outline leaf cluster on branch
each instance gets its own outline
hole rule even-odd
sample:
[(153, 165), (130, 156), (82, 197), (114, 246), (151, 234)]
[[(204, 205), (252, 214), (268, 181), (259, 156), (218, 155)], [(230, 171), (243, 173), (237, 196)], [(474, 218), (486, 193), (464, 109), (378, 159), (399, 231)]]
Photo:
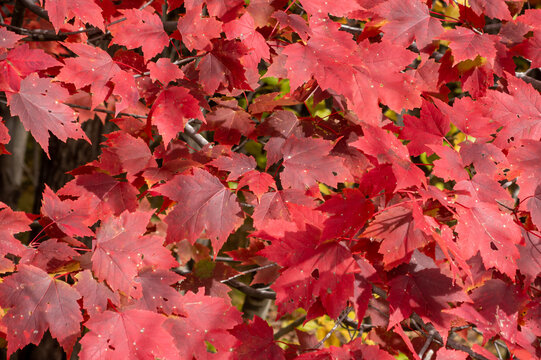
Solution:
[[(29, 215), (0, 203), (0, 336), (6, 340), (8, 356), (29, 344), (39, 344), (47, 330), (70, 357), (75, 348), (80, 359), (394, 359), (400, 352), (413, 359), (536, 359), (541, 357), (541, 107), (539, 69), (541, 65), (541, 5), (539, 1), (354, 0), (138, 0), (122, 1), (100, 0), (14, 0), (0, 3), (0, 99), (48, 155), (50, 137), (90, 142), (81, 125), (99, 115), (102, 121), (114, 122), (116, 130), (104, 135), (99, 158), (69, 172), (74, 178), (57, 191), (45, 186), (39, 214)], [(275, 300), (277, 317), (298, 318), (276, 330), (263, 319), (245, 320), (230, 298), (232, 288), (249, 297)], [(298, 329), (301, 324), (326, 315), (336, 321), (319, 339)], [(324, 346), (339, 328), (346, 328), (351, 336), (337, 348)], [(9, 131), (3, 120), (0, 124), (0, 155), (8, 156)], [(27, 240), (31, 225), (42, 227), (40, 233)], [(285, 336), (295, 329), (298, 343)], [(471, 342), (470, 334), (480, 335), (480, 343)]]

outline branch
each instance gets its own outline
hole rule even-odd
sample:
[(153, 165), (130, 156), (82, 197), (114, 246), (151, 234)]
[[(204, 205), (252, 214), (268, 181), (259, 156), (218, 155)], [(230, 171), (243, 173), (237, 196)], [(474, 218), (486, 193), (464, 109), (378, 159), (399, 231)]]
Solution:
[(271, 263), (269, 264), (241, 272), (227, 279), (221, 281), (222, 283), (226, 283), (231, 280), (233, 280), (244, 275), (271, 267), (278, 266), (276, 263)]
[(274, 340), (278, 340), (279, 339), (288, 333), (292, 331), (297, 327), (301, 325), (306, 319), (306, 315), (303, 315), (285, 327), (282, 328), (277, 331), (274, 335)]
[(24, 7), (38, 16), (44, 19), (49, 22), (50, 22), (50, 20), (47, 11), (33, 2), (32, 0), (18, 0)]
[[(207, 139), (206, 139), (200, 134), (198, 134), (196, 130), (187, 122), (184, 129), (184, 133), (192, 139), (198, 144), (202, 147), (209, 143)], [(91, 107), (74, 104), (68, 103), (64, 104), (70, 107), (76, 108), (98, 112), (100, 112), (114, 115), (116, 113), (114, 111), (103, 109), (91, 109)], [(117, 115), (124, 116), (130, 116), (139, 119), (147, 119), (147, 116), (135, 114), (121, 112)]]
[(266, 290), (253, 288), (237, 280), (230, 280), (221, 282), (229, 286), (238, 290), (245, 294), (254, 298), (263, 299), (267, 299), (276, 300), (276, 292)]
[(315, 345), (315, 349), (317, 349), (322, 346), (325, 341), (332, 335), (341, 324), (343, 321), (348, 315), (351, 310), (351, 308), (347, 307), (342, 313), (337, 320), (334, 326), (333, 327), (318, 344)]
[[(446, 347), (465, 352), (473, 359), (478, 360), (489, 360), (485, 357), (475, 352), (469, 347), (455, 341), (451, 338), (453, 334), (447, 338)], [(433, 335), (432, 341), (437, 341), (441, 343), (442, 339), (443, 340), (441, 336), (434, 327), (430, 324), (425, 324), (422, 320), (418, 315), (414, 313), (411, 317), (412, 320)], [(459, 328), (455, 328), (455, 331), (462, 330), (463, 326)]]

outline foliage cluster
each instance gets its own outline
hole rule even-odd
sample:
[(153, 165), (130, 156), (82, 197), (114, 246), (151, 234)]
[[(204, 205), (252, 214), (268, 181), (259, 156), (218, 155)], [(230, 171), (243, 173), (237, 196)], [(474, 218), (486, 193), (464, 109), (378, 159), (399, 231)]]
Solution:
[[(392, 359), (400, 352), (413, 359), (491, 359), (508, 356), (529, 360), (541, 357), (541, 107), (540, 82), (530, 75), (541, 65), (541, 12), (536, 1), (350, 0), (123, 0), (47, 0), (39, 5), (30, 0), (3, 1), (0, 34), (0, 87), (5, 103), (47, 154), (50, 137), (90, 141), (80, 125), (98, 114), (111, 114), (117, 130), (105, 135), (99, 158), (70, 172), (73, 179), (56, 192), (45, 186), (40, 214), (30, 216), (0, 203), (1, 332), (6, 340), (8, 356), (30, 343), (38, 344), (48, 330), (70, 357), (77, 342), (80, 359)], [(339, 347), (323, 347), (323, 342), (297, 330), (298, 343), (283, 341), (261, 317), (246, 322), (227, 294), (233, 286), (252, 298), (275, 299), (278, 317), (305, 314), (299, 322), (327, 315), (336, 321), (328, 336), (340, 326), (350, 328), (352, 341)], [(465, 340), (473, 329), (494, 346), (495, 353)], [(6, 126), (0, 121), (0, 154), (11, 139)], [(38, 222), (42, 230), (26, 242), (21, 238)], [(26, 12), (22, 23), (13, 23), (16, 12)]]

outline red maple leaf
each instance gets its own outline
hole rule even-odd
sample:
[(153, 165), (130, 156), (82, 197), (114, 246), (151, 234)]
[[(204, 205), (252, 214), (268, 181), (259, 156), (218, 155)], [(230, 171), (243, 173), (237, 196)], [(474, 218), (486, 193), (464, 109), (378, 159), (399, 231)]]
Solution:
[(394, 175), (397, 180), (396, 189), (400, 189), (415, 185), (419, 185), (425, 182), (425, 177), (421, 170), (410, 161), (408, 149), (391, 133), (379, 127), (367, 126), (363, 127), (364, 136), (349, 145), (359, 149), (368, 155), (376, 157), (380, 164), (391, 164)]
[(281, 149), (284, 169), (280, 176), (282, 183), (285, 188), (294, 188), (301, 189), (308, 188), (320, 182), (336, 187), (339, 182), (343, 182), (350, 178), (351, 176), (343, 164), (343, 159), (329, 155), (333, 145), (325, 140), (312, 138), (297, 138), (293, 135), (286, 140)]
[(102, 14), (102, 10), (93, 0), (48, 0), (45, 4), (45, 9), (47, 12), (49, 18), (54, 27), (56, 32), (60, 31), (66, 20), (69, 20), (75, 17), (85, 23), (89, 23), (99, 28), (103, 31), (105, 31), (104, 20)]
[(496, 55), (496, 51), (493, 40), (486, 34), (478, 34), (471, 30), (460, 27), (455, 29), (448, 29), (446, 32), (439, 36), (440, 39), (450, 41), (450, 48), (451, 46), (453, 56), (456, 62), (460, 62), (469, 59), (474, 60), (478, 55), (486, 58), (490, 62), (492, 63)]
[(348, 300), (353, 294), (353, 286), (355, 267), (355, 262), (349, 250), (343, 245), (337, 242), (321, 243), (319, 230), (309, 225), (304, 232), (287, 233), (283, 239), (275, 241), (260, 252), (269, 259), (286, 268), (271, 287), (276, 291), (279, 317), (285, 313), (293, 311), (299, 307), (310, 309), (319, 300), (328, 315), (337, 318), (345, 307)]
[(256, 29), (254, 18), (247, 12), (238, 19), (228, 22), (223, 26), (223, 30), (225, 33), (228, 40), (239, 38), (249, 51), (243, 58), (245, 64), (247, 68), (257, 68), (257, 66), (262, 59), (268, 60), (270, 55), (269, 48), (265, 39)]
[(404, 127), (401, 133), (401, 138), (411, 141), (407, 145), (409, 152), (412, 156), (418, 156), (424, 152), (431, 153), (431, 149), (426, 146), (430, 144), (437, 145), (441, 145), (445, 136), (450, 129), (449, 118), (441, 113), (439, 109), (435, 107), (433, 103), (423, 100), (423, 103), (420, 114), (420, 118), (409, 115), (404, 115)]
[(475, 13), (479, 15), (484, 14), (489, 17), (494, 18), (498, 18), (504, 20), (511, 20), (511, 17), (508, 6), (504, 0), (495, 0), (491, 1), (487, 0), (471, 0), (470, 6)]
[(385, 34), (385, 38), (399, 45), (408, 46), (415, 40), (419, 48), (423, 48), (429, 44), (432, 40), (444, 31), (443, 28), (438, 20), (430, 16), (429, 10), (425, 3), (419, 0), (407, 1), (395, 0), (391, 0), (378, 6), (375, 10), (380, 16), (390, 21), (381, 28)]
[(284, 351), (274, 342), (273, 335), (273, 329), (268, 325), (266, 321), (262, 320), (259, 316), (255, 316), (251, 323), (238, 325), (229, 331), (238, 339), (238, 344), (235, 348), (235, 359), (242, 360), (249, 360), (257, 358), (272, 360), (285, 360)]
[(185, 126), (188, 121), (193, 118), (197, 118), (204, 122), (204, 119), (200, 109), (198, 101), (192, 96), (186, 88), (175, 86), (164, 89), (160, 92), (154, 103), (150, 112), (148, 120), (157, 126), (158, 132), (162, 135), (165, 147), (169, 144), (171, 140), (175, 138), (179, 132), (184, 131)]
[(92, 108), (94, 108), (104, 101), (109, 91), (106, 85), (108, 81), (122, 71), (113, 60), (108, 53), (99, 48), (81, 43), (66, 43), (63, 45), (79, 56), (76, 58), (69, 58), (65, 59), (65, 65), (57, 76), (57, 80), (69, 83), (73, 83), (77, 88), (82, 88), (90, 84), (92, 95)]
[(163, 27), (162, 19), (158, 15), (147, 11), (135, 9), (120, 10), (126, 20), (113, 25), (108, 26), (108, 30), (113, 34), (113, 42), (117, 44), (126, 46), (128, 49), (141, 47), (145, 58), (147, 61), (162, 51), (165, 46), (169, 44), (169, 38)]
[(223, 185), (216, 177), (204, 170), (195, 168), (193, 175), (178, 175), (167, 183), (159, 187), (156, 191), (160, 194), (168, 197), (179, 204), (167, 216), (164, 221), (168, 224), (167, 239), (168, 243), (180, 241), (187, 238), (193, 244), (205, 231), (205, 237), (210, 238), (216, 254), (231, 232), (242, 224), (243, 219), (239, 214), (241, 210), (234, 193)]
[(213, 49), (207, 54), (201, 58), (197, 68), (199, 71), (199, 79), (205, 92), (212, 95), (222, 85), (230, 91), (234, 89), (243, 90), (252, 90), (247, 81), (244, 67), (239, 60), (249, 51), (242, 43), (234, 41), (218, 40), (212, 40)]
[(386, 268), (392, 268), (402, 263), (407, 262), (415, 249), (424, 247), (431, 239), (415, 224), (419, 221), (423, 221), (423, 216), (421, 208), (414, 202), (392, 207), (378, 215), (374, 219), (363, 233), (362, 236), (367, 237), (371, 237), (382, 240), (379, 253), (383, 255), (383, 261)]
[(49, 131), (61, 140), (65, 142), (68, 138), (79, 139), (84, 139), (90, 142), (77, 121), (77, 113), (62, 103), (68, 96), (68, 91), (59, 85), (46, 78), (39, 78), (37, 74), (33, 73), (21, 81), (19, 93), (6, 93), (12, 114), (19, 116), (25, 128), (29, 131), (44, 150), (48, 156)]
[[(181, 311), (182, 317), (169, 317), (164, 325), (165, 329), (174, 337), (173, 343), (181, 350), (180, 360), (204, 359), (208, 359), (207, 342), (211, 344), (217, 351), (216, 358), (226, 358), (233, 349), (234, 337), (227, 331), (242, 322), (240, 312), (235, 308), (231, 306), (229, 300), (215, 297), (205, 296), (201, 290), (196, 294), (188, 292), (182, 298)], [(216, 321), (215, 314), (221, 313), (220, 321)]]
[(90, 209), (84, 207), (85, 203), (80, 202), (80, 201), (68, 200), (61, 201), (55, 193), (46, 185), (43, 193), (42, 214), (48, 218), (53, 223), (63, 232), (67, 235), (72, 237), (75, 236), (94, 236), (94, 234), (88, 227), (94, 224), (88, 221), (92, 221), (89, 213)]
[(188, 9), (185, 15), (179, 18), (177, 27), (182, 37), (183, 42), (190, 51), (195, 50), (210, 50), (212, 47), (211, 39), (221, 38), (220, 37), (222, 30), (222, 22), (213, 17), (203, 18), (201, 16), (202, 6), (200, 6)]
[(22, 212), (16, 212), (0, 201), (0, 240), (0, 258), (5, 256), (7, 254), (11, 254), (19, 256), (25, 251), (26, 247), (17, 239), (12, 235), (23, 232), (30, 231), (30, 224), (33, 222)]
[(24, 346), (31, 343), (38, 345), (47, 329), (55, 339), (56, 338), (65, 351), (70, 354), (77, 339), (80, 335), (80, 324), (83, 319), (77, 301), (82, 296), (67, 283), (52, 278), (45, 271), (33, 266), (20, 264), (16, 273), (4, 278), (0, 286), (0, 306), (11, 309), (4, 316), (1, 321), (7, 328), (8, 356)]
[(159, 81), (164, 85), (168, 85), (171, 81), (175, 81), (184, 77), (184, 74), (181, 69), (167, 58), (161, 58), (154, 62), (148, 62), (147, 66), (150, 72), (150, 78), (154, 80)]
[(322, 239), (339, 238), (350, 238), (360, 231), (367, 221), (372, 215), (374, 211), (374, 205), (369, 201), (367, 201), (365, 196), (361, 191), (354, 189), (345, 189), (341, 194), (335, 195), (323, 203), (318, 209), (325, 212), (334, 214), (325, 221), (325, 226), (322, 233)]
[(448, 303), (471, 302), (469, 297), (460, 286), (455, 285), (453, 279), (443, 274), (432, 259), (419, 252), (415, 252), (406, 272), (393, 278), (389, 282), (390, 287), (388, 300), (391, 307), (391, 312), (389, 320), (389, 328), (393, 327), (414, 312), (434, 325), (442, 334), (446, 340), (445, 330), (449, 328), (452, 318), (442, 311), (450, 308)]
[(213, 160), (208, 164), (217, 167), (219, 170), (231, 172), (230, 173), (227, 178), (227, 181), (234, 181), (245, 174), (249, 172), (254, 170), (257, 165), (256, 160), (252, 157), (250, 157), (240, 153), (236, 153), (232, 152), (230, 157), (228, 156), (221, 156)]
[(260, 200), (262, 195), (268, 192), (269, 188), (276, 189), (276, 184), (274, 179), (269, 173), (261, 172), (256, 170), (252, 170), (244, 174), (240, 180), (238, 184), (238, 190), (242, 189), (244, 186), (248, 186), (249, 190), (253, 192)]
[(120, 304), (120, 297), (118, 293), (114, 292), (106, 285), (97, 281), (93, 276), (91, 270), (84, 270), (76, 275), (77, 282), (73, 287), (83, 296), (83, 306), (91, 317), (96, 314), (104, 312), (107, 308), (108, 301), (117, 306)]
[(150, 311), (133, 309), (120, 312), (106, 311), (95, 315), (84, 325), (91, 331), (84, 335), (80, 342), (82, 346), (79, 356), (82, 360), (103, 358), (110, 359), (120, 357), (131, 360), (140, 359), (149, 359), (157, 357), (174, 359), (179, 357), (179, 351), (170, 345), (174, 342), (172, 337), (162, 326), (167, 317)]
[(180, 305), (182, 298), (181, 293), (171, 286), (181, 282), (182, 278), (181, 276), (171, 271), (163, 269), (158, 269), (146, 268), (140, 271), (134, 282), (141, 283), (142, 293), (141, 298), (137, 299), (133, 306), (139, 309), (153, 311), (159, 310), (169, 315), (173, 313), (179, 313)]
[(206, 115), (207, 126), (209, 130), (215, 130), (214, 139), (215, 141), (225, 145), (234, 145), (239, 143), (242, 135), (249, 137), (253, 137), (252, 134), (255, 130), (255, 126), (249, 113), (248, 113), (238, 106), (236, 100), (232, 100), (230, 101), (224, 101), (220, 102), (220, 106), (216, 107), (212, 112)]
[(142, 295), (140, 283), (134, 282), (139, 270), (147, 266), (158, 268), (168, 269), (177, 265), (169, 250), (163, 247), (163, 238), (153, 235), (143, 235), (146, 231), (146, 227), (153, 212), (138, 212), (132, 213), (124, 212), (117, 218), (112, 216), (103, 220), (101, 225), (96, 234), (96, 239), (93, 244), (92, 269), (97, 278), (101, 281), (106, 281), (111, 288), (116, 291), (120, 290), (130, 297), (138, 298)]

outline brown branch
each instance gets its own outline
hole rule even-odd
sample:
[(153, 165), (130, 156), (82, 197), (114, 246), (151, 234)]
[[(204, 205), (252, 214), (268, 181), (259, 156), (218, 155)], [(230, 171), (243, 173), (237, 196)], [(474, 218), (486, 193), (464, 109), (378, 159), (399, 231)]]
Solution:
[(18, 2), (22, 4), (25, 8), (32, 12), (41, 18), (45, 19), (46, 21), (50, 22), (50, 20), (47, 11), (38, 5), (36, 4), (31, 0), (18, 0)]
[(297, 327), (301, 325), (306, 319), (306, 315), (303, 315), (285, 327), (282, 328), (277, 331), (274, 335), (274, 340), (278, 340), (279, 339), (288, 333), (292, 331)]
[(276, 292), (266, 290), (253, 288), (237, 280), (229, 280), (223, 283), (227, 285), (240, 291), (245, 294), (254, 298), (263, 299), (267, 299), (276, 300)]

